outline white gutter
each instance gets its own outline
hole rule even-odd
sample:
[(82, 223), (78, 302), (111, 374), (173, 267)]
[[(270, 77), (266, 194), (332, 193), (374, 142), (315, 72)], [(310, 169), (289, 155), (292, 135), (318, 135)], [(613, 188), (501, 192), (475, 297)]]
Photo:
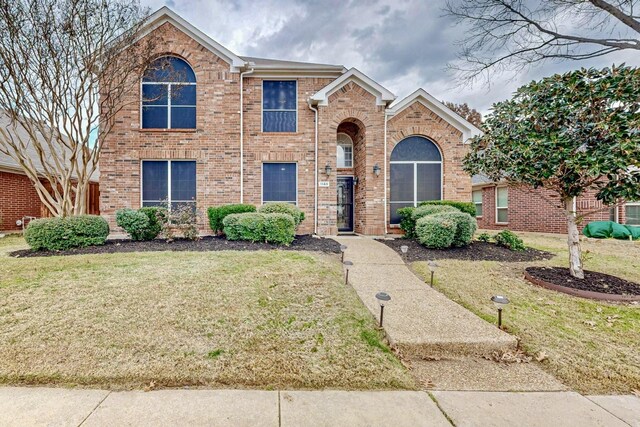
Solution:
[(384, 172), (384, 231), (385, 237), (388, 232), (388, 212), (387, 189), (387, 171), (388, 167), (387, 150), (387, 123), (390, 112), (385, 108), (384, 117)]
[[(244, 76), (250, 74), (254, 72), (254, 67), (244, 72), (240, 73), (240, 203), (244, 203), (244, 171), (243, 162), (244, 157), (243, 155), (244, 135), (243, 112), (243, 80)], [(254, 66), (254, 63), (248, 63), (249, 66)]]
[(318, 228), (318, 109), (312, 106), (310, 97), (308, 100), (308, 105), (311, 110), (315, 112), (315, 125), (314, 148), (314, 199), (314, 234), (318, 235), (317, 234)]

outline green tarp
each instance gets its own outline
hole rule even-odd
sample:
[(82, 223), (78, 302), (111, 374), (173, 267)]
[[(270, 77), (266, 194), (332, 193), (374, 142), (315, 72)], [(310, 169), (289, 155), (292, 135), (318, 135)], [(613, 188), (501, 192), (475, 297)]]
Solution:
[(623, 225), (610, 221), (594, 221), (589, 223), (583, 228), (582, 232), (585, 236), (595, 238), (608, 238), (612, 237), (618, 239), (627, 240), (631, 237), (636, 240), (640, 239), (640, 226)]

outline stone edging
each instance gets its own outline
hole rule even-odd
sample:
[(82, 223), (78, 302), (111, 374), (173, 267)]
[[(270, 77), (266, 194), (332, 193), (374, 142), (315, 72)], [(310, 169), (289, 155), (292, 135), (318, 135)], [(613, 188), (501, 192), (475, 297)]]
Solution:
[(581, 290), (559, 285), (556, 285), (534, 277), (529, 274), (526, 270), (524, 273), (524, 278), (535, 285), (552, 290), (568, 294), (579, 297), (597, 300), (606, 301), (627, 302), (640, 301), (640, 295), (625, 295), (609, 294), (591, 291), (587, 291)]

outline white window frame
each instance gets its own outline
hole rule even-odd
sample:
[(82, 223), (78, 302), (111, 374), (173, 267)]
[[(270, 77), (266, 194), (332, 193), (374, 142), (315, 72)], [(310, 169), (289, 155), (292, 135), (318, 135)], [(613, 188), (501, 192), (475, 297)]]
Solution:
[[(197, 129), (197, 82), (145, 82), (142, 77), (140, 81), (140, 108), (139, 112), (140, 116), (140, 129), (148, 129), (152, 130), (163, 129)], [(167, 109), (168, 107), (167, 116), (167, 128), (145, 128), (143, 125), (143, 85), (163, 85), (167, 86), (167, 94), (168, 100)], [(192, 105), (180, 105), (179, 107), (191, 107), (195, 109), (196, 119), (196, 126), (193, 128), (171, 128), (171, 85), (193, 86), (196, 86), (196, 104)], [(159, 59), (166, 57), (173, 57), (184, 61), (191, 69), (195, 76), (195, 73), (190, 64), (183, 59), (176, 56), (167, 55), (157, 58)], [(156, 106), (149, 106), (152, 107), (165, 107), (158, 105)]]
[[(509, 205), (509, 194), (508, 187), (506, 186), (497, 186), (495, 189), (495, 224), (508, 224), (508, 220), (504, 222), (498, 220), (498, 212), (500, 209), (508, 211), (507, 212), (507, 217), (508, 219)], [(498, 193), (499, 189), (505, 189), (507, 192), (507, 206), (503, 207), (499, 207), (498, 204)]]
[(629, 224), (628, 221), (627, 209), (626, 208), (630, 206), (640, 208), (640, 201), (635, 201), (633, 202), (629, 202), (625, 203), (625, 224), (632, 225), (636, 225), (634, 224)]
[[(476, 207), (476, 218), (482, 218), (484, 213), (483, 200), (483, 189), (481, 188), (482, 189), (472, 190), (472, 201)], [(477, 193), (479, 192), (480, 194), (480, 202), (476, 202), (473, 198), (473, 193)], [(477, 215), (477, 205), (480, 205), (482, 208), (482, 213), (481, 215)]]
[[(345, 164), (341, 166), (337, 163), (336, 166), (338, 168), (345, 168), (343, 169), (353, 168), (354, 150), (354, 144), (352, 139), (347, 133), (339, 132), (336, 139), (337, 141), (336, 148), (342, 148), (344, 154), (344, 148), (347, 144), (341, 143), (340, 144), (339, 137), (342, 135), (349, 139), (350, 145), (351, 150), (350, 151), (349, 166), (346, 165), (347, 161), (346, 155), (344, 158)], [(336, 154), (336, 164), (338, 160), (337, 153)]]
[[(264, 197), (264, 164), (291, 164), (291, 163), (295, 164), (296, 186), (296, 195), (295, 206), (298, 206), (299, 177), (298, 171), (299, 169), (297, 162), (285, 161), (264, 161), (261, 165), (261, 205), (265, 204)], [(265, 203), (291, 203), (294, 201), (268, 201)]]
[[(167, 210), (171, 212), (172, 203), (182, 203), (184, 202), (189, 203), (193, 203), (197, 205), (197, 161), (194, 159), (144, 159), (140, 161), (140, 207), (144, 207), (144, 203), (147, 202), (155, 203), (159, 201), (155, 200), (143, 200), (143, 166), (144, 162), (148, 161), (163, 162), (167, 162), (167, 169), (168, 167), (167, 176), (168, 181), (167, 192)], [(171, 195), (171, 162), (196, 162), (196, 198), (192, 200), (172, 200)]]
[[(264, 107), (264, 82), (267, 81), (295, 82), (296, 86), (296, 90), (295, 103), (296, 101), (295, 110), (296, 116), (295, 123), (296, 127), (294, 133), (298, 133), (299, 116), (298, 109), (298, 79), (269, 78), (271, 79), (262, 79), (261, 88), (261, 132), (271, 134), (282, 134), (293, 133), (288, 131), (284, 132), (270, 131), (264, 131), (264, 112), (277, 111), (294, 111), (292, 110), (269, 109), (265, 110)], [(282, 163), (287, 163), (285, 162), (279, 162)]]

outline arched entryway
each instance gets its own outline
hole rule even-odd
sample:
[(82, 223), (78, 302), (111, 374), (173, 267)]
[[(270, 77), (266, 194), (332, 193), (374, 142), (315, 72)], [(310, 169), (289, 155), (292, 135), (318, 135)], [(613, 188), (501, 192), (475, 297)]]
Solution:
[(442, 199), (442, 156), (440, 150), (434, 142), (424, 136), (414, 135), (404, 139), (395, 146), (391, 154), (390, 163), (390, 192), (391, 224), (399, 224), (400, 220), (397, 210), (404, 207), (416, 206), (423, 201)]
[(344, 233), (356, 232), (360, 228), (358, 212), (362, 212), (365, 201), (365, 191), (360, 191), (366, 178), (363, 170), (365, 162), (364, 156), (365, 127), (359, 119), (351, 118), (341, 122), (336, 131), (336, 154), (337, 176), (336, 224), (339, 232)]

